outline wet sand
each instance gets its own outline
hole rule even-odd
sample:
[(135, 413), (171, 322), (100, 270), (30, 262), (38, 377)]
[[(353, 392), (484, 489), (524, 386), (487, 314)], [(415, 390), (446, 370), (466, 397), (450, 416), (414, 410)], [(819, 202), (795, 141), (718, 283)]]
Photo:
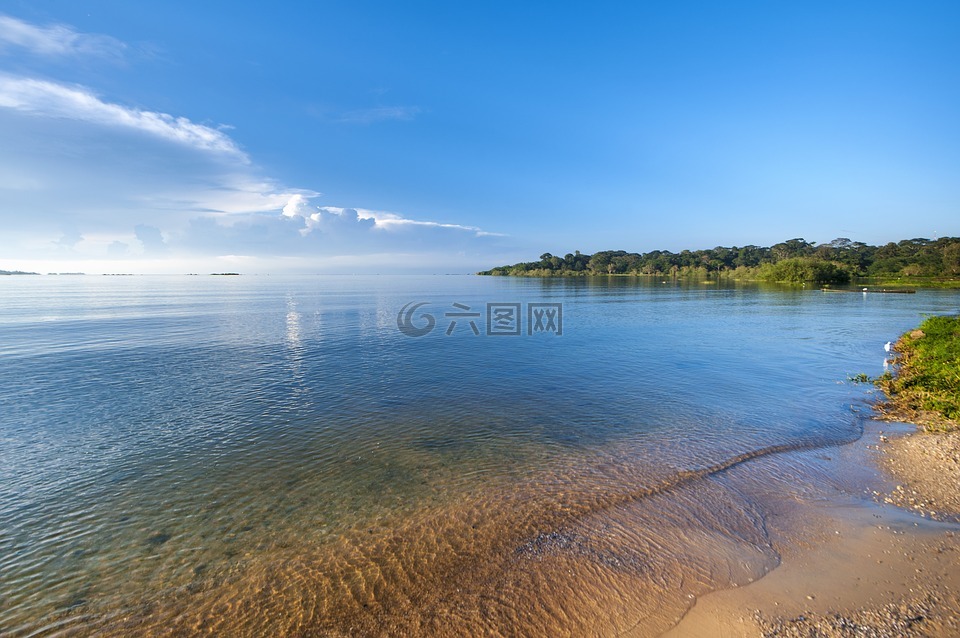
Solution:
[(901, 482), (884, 500), (936, 520), (957, 520), (957, 515), (960, 511), (960, 432), (932, 434), (919, 432), (913, 436), (899, 437), (882, 442), (880, 446), (882, 467)]
[[(638, 458), (632, 446), (610, 447), (570, 465), (568, 456), (548, 474), (498, 484), (488, 480), (481, 489), (412, 504), (413, 512), (387, 509), (362, 528), (296, 537), (278, 527), (273, 536), (238, 548), (229, 569), (194, 569), (190, 580), (162, 580), (171, 569), (161, 569), (137, 591), (76, 604), (56, 620), (65, 635), (168, 636), (220, 635), (415, 636), (660, 636), (845, 636), (958, 635), (960, 576), (960, 523), (924, 518), (887, 502), (900, 488), (912, 494), (916, 486), (880, 473), (883, 463), (912, 466), (919, 461), (898, 454), (921, 454), (929, 448), (898, 445), (907, 427), (868, 421), (863, 438), (846, 444), (780, 446), (727, 458), (696, 470), (672, 471), (663, 464), (667, 449), (650, 450)], [(165, 553), (173, 535), (150, 545), (148, 563), (182, 561), (178, 552)], [(946, 448), (932, 458), (943, 466), (956, 457)], [(659, 458), (655, 466), (637, 460)]]
[(663, 635), (669, 638), (744, 636), (826, 637), (881, 636), (960, 636), (960, 507), (960, 434), (882, 433), (890, 425), (875, 423), (861, 441), (854, 445), (854, 456), (875, 464), (885, 472), (867, 493), (849, 503), (827, 503), (814, 507), (819, 531), (804, 544), (782, 547), (782, 564), (763, 578), (747, 586), (714, 592), (702, 597), (678, 625)]

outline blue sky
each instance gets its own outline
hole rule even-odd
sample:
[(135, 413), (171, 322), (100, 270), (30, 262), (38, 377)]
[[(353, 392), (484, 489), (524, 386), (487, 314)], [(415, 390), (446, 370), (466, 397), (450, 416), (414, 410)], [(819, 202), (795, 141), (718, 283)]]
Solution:
[(550, 252), (672, 249), (772, 243), (795, 237), (823, 243), (840, 236), (875, 244), (909, 238), (960, 234), (960, 2), (727, 2), (509, 3), (347, 2), (243, 4), (220, 2), (0, 1), (0, 269), (103, 272), (469, 272)]

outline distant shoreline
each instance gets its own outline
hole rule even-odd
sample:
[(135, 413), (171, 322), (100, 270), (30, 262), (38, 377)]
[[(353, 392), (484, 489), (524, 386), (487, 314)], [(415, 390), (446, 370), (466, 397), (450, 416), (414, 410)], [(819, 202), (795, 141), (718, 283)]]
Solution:
[[(533, 273), (511, 274), (493, 274), (489, 271), (483, 271), (474, 274), (481, 276), (553, 279), (629, 279), (667, 282), (702, 283), (714, 284), (720, 282), (792, 284), (800, 285), (808, 282), (768, 281), (754, 277), (740, 276), (733, 272), (697, 273), (673, 274), (615, 273), (568, 272), (557, 274), (539, 274)], [(846, 285), (854, 289), (864, 286), (905, 288), (912, 289), (960, 289), (960, 278), (918, 277), (901, 278), (879, 277), (855, 277)], [(823, 288), (829, 288), (831, 284), (823, 284)]]
[(590, 255), (578, 251), (561, 256), (545, 253), (538, 260), (495, 267), (476, 274), (491, 276), (564, 277), (621, 275), (641, 277), (714, 279), (726, 277), (739, 280), (792, 283), (844, 284), (865, 278), (877, 279), (884, 283), (904, 284), (915, 279), (935, 280), (938, 287), (960, 287), (960, 238), (946, 237), (935, 240), (916, 238), (876, 247), (841, 237), (821, 246), (798, 237), (767, 247), (751, 245), (680, 251), (658, 250), (642, 253), (613, 250), (600, 251)]

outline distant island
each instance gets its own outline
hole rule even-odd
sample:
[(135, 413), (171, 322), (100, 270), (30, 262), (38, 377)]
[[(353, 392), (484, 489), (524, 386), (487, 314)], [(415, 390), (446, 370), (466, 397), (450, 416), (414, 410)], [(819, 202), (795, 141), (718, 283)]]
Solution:
[(5, 270), (0, 270), (0, 276), (5, 275), (39, 275), (40, 273), (15, 270), (11, 271)]
[(678, 253), (662, 250), (639, 254), (622, 251), (601, 251), (591, 255), (574, 252), (561, 257), (545, 253), (536, 261), (498, 267), (476, 273), (480, 275), (534, 277), (616, 275), (669, 277), (724, 277), (747, 280), (790, 283), (845, 284), (856, 278), (876, 278), (908, 284), (912, 281), (934, 282), (943, 285), (957, 284), (960, 277), (960, 237), (947, 237), (934, 240), (919, 238), (873, 246), (842, 237), (821, 245), (798, 238), (792, 239), (770, 246), (719, 247), (703, 250), (684, 250)]

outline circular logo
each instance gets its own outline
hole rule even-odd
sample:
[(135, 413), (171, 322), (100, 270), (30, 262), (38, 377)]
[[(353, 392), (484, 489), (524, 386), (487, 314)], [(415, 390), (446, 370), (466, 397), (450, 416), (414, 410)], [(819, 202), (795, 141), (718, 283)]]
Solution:
[(416, 327), (413, 322), (413, 315), (416, 310), (421, 307), (428, 304), (428, 302), (411, 302), (402, 307), (397, 316), (397, 325), (400, 332), (410, 337), (419, 337), (427, 334), (434, 329), (436, 322), (435, 318), (431, 314), (423, 313), (418, 318), (426, 320), (426, 325), (420, 327)]

